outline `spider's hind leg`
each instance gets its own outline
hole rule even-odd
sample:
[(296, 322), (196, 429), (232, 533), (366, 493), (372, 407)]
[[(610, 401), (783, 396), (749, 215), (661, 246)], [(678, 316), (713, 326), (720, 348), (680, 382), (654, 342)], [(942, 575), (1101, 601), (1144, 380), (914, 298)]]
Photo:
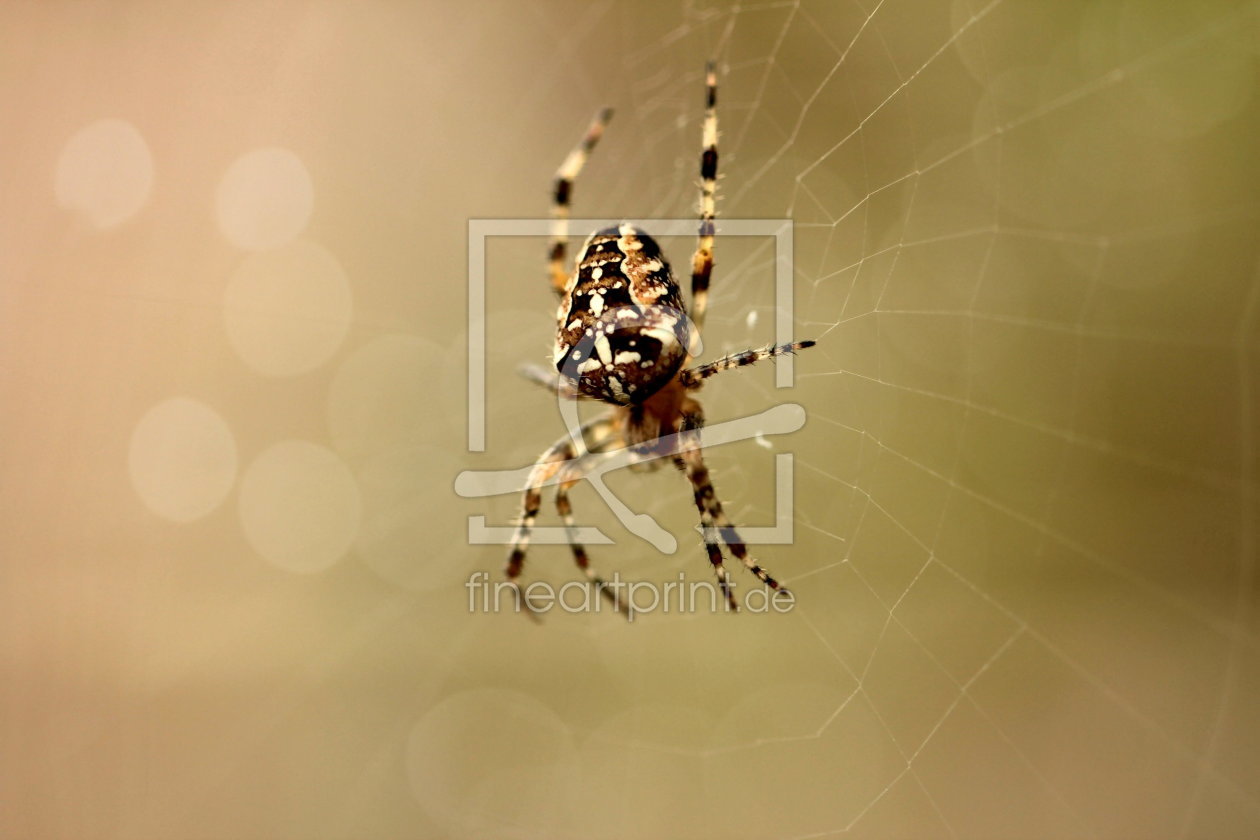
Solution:
[(717, 125), (716, 102), (717, 92), (716, 69), (713, 62), (708, 62), (705, 73), (705, 116), (702, 133), (702, 149), (700, 161), (701, 190), (700, 205), (700, 222), (696, 249), (693, 255), (691, 287), (692, 295), (692, 320), (697, 331), (702, 330), (707, 309), (709, 284), (714, 264), (714, 248), (718, 154), (717, 147)]
[(567, 157), (556, 172), (554, 186), (552, 210), (552, 240), (549, 254), (551, 283), (553, 290), (558, 297), (563, 297), (568, 277), (568, 271), (565, 264), (566, 258), (570, 204), (573, 185), (591, 152), (599, 141), (612, 114), (612, 109), (605, 107), (597, 113), (583, 138)]

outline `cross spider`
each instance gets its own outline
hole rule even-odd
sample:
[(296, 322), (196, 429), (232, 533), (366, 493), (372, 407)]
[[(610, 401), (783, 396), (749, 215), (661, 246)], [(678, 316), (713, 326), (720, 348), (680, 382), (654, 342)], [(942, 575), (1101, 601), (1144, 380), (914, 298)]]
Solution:
[(570, 196), (573, 184), (612, 115), (611, 109), (601, 109), (585, 135), (556, 172), (550, 267), (551, 285), (559, 301), (557, 334), (553, 360), (560, 378), (534, 368), (525, 375), (565, 397), (597, 399), (613, 407), (580, 428), (586, 451), (579, 456), (574, 437), (565, 435), (544, 452), (531, 470), (523, 500), (523, 511), (506, 565), (506, 578), (532, 612), (518, 585), (531, 531), (541, 505), (541, 486), (557, 483), (556, 502), (577, 567), (622, 612), (630, 612), (591, 567), (584, 547), (577, 540), (568, 493), (587, 473), (594, 457), (628, 447), (652, 468), (667, 456), (686, 474), (692, 486), (710, 562), (729, 607), (737, 609), (720, 542), (771, 590), (782, 586), (751, 557), (717, 497), (701, 453), (699, 433), (704, 421), (700, 404), (689, 395), (714, 374), (812, 346), (811, 340), (740, 352), (697, 367), (689, 367), (692, 325), (697, 334), (703, 325), (713, 264), (717, 162), (716, 72), (712, 62), (706, 68), (706, 110), (702, 137), (699, 241), (692, 260), (690, 320), (678, 286), (655, 240), (628, 223), (598, 231), (588, 238), (571, 274), (565, 270)]

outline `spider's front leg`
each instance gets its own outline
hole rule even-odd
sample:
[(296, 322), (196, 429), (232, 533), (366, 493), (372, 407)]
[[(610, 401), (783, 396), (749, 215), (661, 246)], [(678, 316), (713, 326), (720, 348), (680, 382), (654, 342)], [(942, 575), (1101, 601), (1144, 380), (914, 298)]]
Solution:
[(692, 484), (695, 503), (701, 519), (701, 524), (710, 561), (731, 607), (737, 609), (729, 583), (729, 575), (723, 565), (718, 541), (725, 543), (733, 555), (744, 563), (745, 567), (772, 590), (786, 589), (750, 556), (734, 525), (727, 517), (718, 498), (709, 472), (703, 459), (699, 436), (704, 420), (699, 404), (692, 400), (688, 400), (689, 405), (683, 411), (681, 436), (682, 448), (677, 458)]
[(542, 454), (532, 469), (523, 495), (521, 520), (513, 537), (505, 571), (507, 581), (517, 595), (518, 602), (532, 617), (537, 618), (537, 612), (518, 583), (522, 571), (531, 533), (542, 503), (542, 487), (558, 476), (556, 506), (564, 524), (575, 562), (589, 580), (615, 608), (628, 616), (629, 606), (621, 601), (591, 567), (584, 547), (578, 541), (567, 491), (582, 479), (591, 460), (602, 453), (613, 439), (614, 425), (607, 416), (594, 419), (581, 427), (580, 433), (591, 441), (587, 454), (579, 457), (571, 438), (567, 435), (556, 442)]
[[(566, 536), (576, 564), (597, 592), (609, 601), (612, 607), (627, 617), (631, 618), (631, 607), (628, 601), (622, 601), (592, 567), (584, 547), (577, 538), (577, 532), (572, 513), (572, 508), (567, 492), (582, 479), (581, 474), (576, 474), (561, 481), (558, 486), (555, 500), (558, 512), (566, 529)], [(570, 474), (579, 473), (580, 467), (564, 471)]]
[(511, 542), (512, 547), (505, 568), (505, 576), (508, 584), (516, 594), (518, 607), (523, 605), (530, 616), (537, 618), (537, 613), (517, 581), (521, 574), (532, 530), (542, 503), (542, 488), (559, 470), (564, 463), (572, 458), (573, 448), (567, 435), (547, 449), (540, 457), (531, 470), (523, 496), (521, 518)]
[[(719, 538), (712, 520), (705, 506), (701, 503), (699, 495), (696, 495), (697, 502), (706, 552), (730, 611), (738, 611), (738, 604), (735, 599), (729, 572), (726, 568), (719, 544)], [(684, 457), (680, 456), (674, 459), (679, 468), (690, 475), (690, 468)]]

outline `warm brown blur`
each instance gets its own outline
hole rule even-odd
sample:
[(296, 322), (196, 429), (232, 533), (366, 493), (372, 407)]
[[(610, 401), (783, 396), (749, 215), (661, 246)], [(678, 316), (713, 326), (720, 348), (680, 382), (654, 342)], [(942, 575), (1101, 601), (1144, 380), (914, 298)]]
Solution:
[[(790, 0), (786, 2), (116, 2), (56, 1), (0, 6), (0, 743), (0, 836), (7, 838), (597, 838), (980, 837), (1223, 838), (1260, 836), (1260, 288), (1259, 3), (1224, 0)], [(820, 342), (795, 360), (795, 389), (776, 390), (773, 364), (720, 375), (701, 394), (711, 423), (798, 401), (809, 413), (804, 430), (709, 451), (720, 496), (737, 523), (775, 524), (775, 453), (794, 452), (794, 544), (754, 547), (799, 598), (788, 616), (550, 614), (543, 623), (469, 611), (469, 575), (500, 576), (505, 548), (468, 544), (468, 517), (511, 525), (516, 498), (462, 499), (452, 488), (460, 471), (527, 466), (563, 429), (554, 400), (515, 374), (518, 362), (546, 362), (555, 326), (544, 239), (496, 238), (487, 246), (487, 451), (466, 455), (467, 220), (546, 216), (551, 174), (601, 104), (618, 112), (574, 190), (574, 215), (648, 219), (696, 212), (705, 59), (719, 60), (720, 219), (795, 219), (795, 336)], [(680, 538), (670, 556), (626, 532), (589, 485), (574, 490), (576, 517), (616, 540), (589, 548), (600, 571), (655, 582), (710, 579), (686, 480), (670, 469), (607, 476), (618, 497)], [(774, 340), (774, 256), (767, 241), (718, 237), (704, 359)], [(580, 575), (563, 545), (533, 545), (525, 575), (559, 585)], [(681, 276), (694, 241), (662, 241)], [(539, 525), (559, 524), (548, 494)]]

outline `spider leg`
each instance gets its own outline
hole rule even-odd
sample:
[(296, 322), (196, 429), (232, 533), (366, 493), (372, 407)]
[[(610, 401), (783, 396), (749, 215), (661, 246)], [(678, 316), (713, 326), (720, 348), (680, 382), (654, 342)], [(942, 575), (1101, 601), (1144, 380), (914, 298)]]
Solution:
[(531, 532), (542, 502), (541, 486), (555, 475), (572, 450), (572, 444), (567, 436), (547, 449), (540, 457), (531, 470), (523, 496), (521, 518), (511, 542), (512, 548), (505, 567), (506, 581), (516, 594), (518, 607), (523, 605), (530, 617), (538, 618), (535, 610), (517, 581), (522, 571)]
[(679, 455), (693, 488), (696, 505), (701, 514), (701, 522), (712, 563), (716, 542), (719, 537), (735, 557), (743, 562), (746, 568), (771, 589), (778, 590), (784, 588), (770, 573), (752, 558), (732, 522), (728, 519), (716, 494), (709, 471), (704, 462), (698, 439), (698, 432), (703, 424), (703, 416), (697, 403), (690, 401), (691, 405), (683, 413), (684, 434), (683, 448)]
[[(559, 473), (567, 468), (579, 473), (570, 479), (570, 485), (580, 479), (580, 473), (577, 469), (590, 456), (602, 453), (611, 442), (614, 425), (610, 417), (605, 414), (582, 425), (580, 432), (585, 440), (589, 436), (593, 441), (586, 455), (579, 459), (572, 439), (567, 435), (556, 441), (539, 457), (531, 471), (523, 494), (521, 519), (511, 541), (511, 549), (505, 567), (505, 576), (508, 584), (515, 591), (518, 601), (532, 617), (537, 618), (537, 613), (518, 583), (523, 567), (533, 527), (542, 504), (542, 487)], [(571, 520), (565, 522), (572, 543)], [(584, 550), (579, 544), (575, 550), (575, 560), (579, 549), (585, 555)], [(560, 507), (559, 496), (556, 507)]]
[[(597, 592), (607, 599), (612, 607), (630, 618), (631, 610), (629, 603), (621, 601), (608, 585), (592, 568), (584, 546), (578, 540), (568, 491), (582, 479), (578, 475), (559, 482), (556, 494), (556, 507), (565, 527), (568, 540), (576, 564)], [(577, 466), (565, 471), (571, 474), (577, 471)]]
[(704, 380), (721, 372), (752, 364), (767, 359), (793, 353), (798, 350), (815, 346), (815, 341), (807, 340), (780, 345), (771, 345), (761, 349), (749, 350), (729, 355), (707, 364), (681, 371), (679, 375), (682, 384), (689, 390), (698, 389)]
[(717, 143), (716, 88), (716, 72), (714, 62), (709, 62), (706, 67), (706, 109), (703, 129), (700, 171), (701, 178), (700, 223), (697, 247), (693, 255), (691, 284), (692, 304), (691, 317), (697, 331), (702, 329), (707, 307), (709, 282), (714, 264), (715, 202), (718, 157)]
[(560, 377), (553, 371), (549, 371), (538, 365), (532, 364), (524, 364), (518, 367), (518, 373), (527, 380), (543, 388), (555, 396), (565, 399), (593, 399), (573, 388), (567, 381)]
[(697, 469), (705, 470), (700, 455), (699, 429), (703, 426), (703, 416), (698, 404), (690, 400), (691, 408), (683, 413), (683, 429), (680, 433), (680, 451), (674, 458), (676, 465), (687, 475), (693, 486), (695, 503), (699, 514), (706, 553), (731, 612), (738, 611), (738, 604), (735, 599), (729, 572), (725, 567), (720, 541), (707, 499), (715, 494), (705, 472), (703, 485), (697, 483)]
[(574, 182), (601, 136), (613, 113), (611, 108), (603, 108), (596, 115), (583, 138), (569, 154), (559, 168), (555, 176), (552, 213), (552, 236), (550, 252), (550, 272), (552, 288), (558, 297), (563, 297), (569, 273), (565, 267), (571, 194)]
[[(730, 611), (738, 612), (738, 604), (735, 599), (729, 573), (724, 564), (724, 559), (720, 548), (718, 535), (708, 510), (697, 491), (695, 495), (696, 503), (700, 518), (706, 552)], [(686, 460), (682, 456), (677, 456), (674, 463), (690, 477), (691, 473)]]

